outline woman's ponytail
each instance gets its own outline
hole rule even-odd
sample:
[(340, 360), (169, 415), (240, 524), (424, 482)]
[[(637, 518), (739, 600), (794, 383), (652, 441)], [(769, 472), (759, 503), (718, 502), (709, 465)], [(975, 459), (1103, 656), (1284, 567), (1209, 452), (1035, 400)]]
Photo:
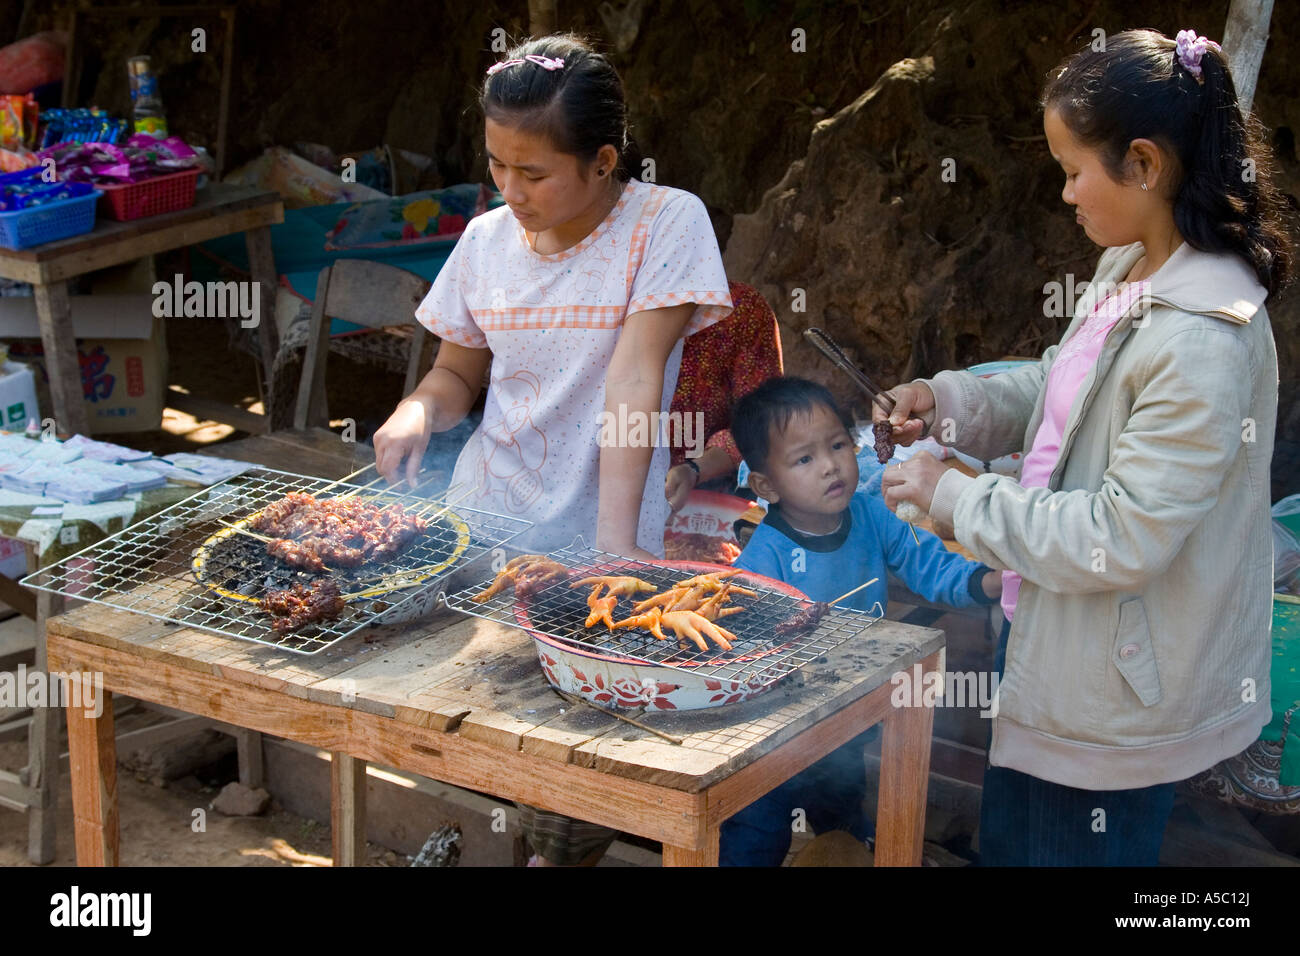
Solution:
[(1199, 133), (1192, 146), (1174, 204), (1174, 222), (1181, 235), (1196, 248), (1234, 251), (1245, 259), (1271, 294), (1290, 277), (1291, 265), (1288, 244), (1281, 228), (1282, 202), (1272, 182), (1270, 165), (1266, 160), (1257, 120), (1242, 115), (1226, 58), (1220, 50), (1211, 47), (1200, 60), (1201, 80), (1199, 92)]

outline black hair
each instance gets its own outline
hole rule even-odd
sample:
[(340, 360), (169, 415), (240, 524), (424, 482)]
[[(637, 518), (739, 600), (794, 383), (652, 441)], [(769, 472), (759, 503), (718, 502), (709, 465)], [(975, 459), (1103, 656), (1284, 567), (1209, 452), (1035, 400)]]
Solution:
[(731, 413), (731, 432), (739, 450), (752, 471), (763, 471), (766, 467), (774, 431), (784, 431), (796, 414), (809, 413), (820, 406), (830, 410), (848, 430), (852, 427), (852, 420), (826, 387), (806, 379), (790, 376), (782, 376), (768, 380), (736, 402)]
[(1055, 109), (1078, 141), (1099, 151), (1110, 178), (1121, 183), (1129, 179), (1123, 163), (1133, 140), (1146, 137), (1159, 145), (1174, 159), (1174, 223), (1184, 240), (1200, 251), (1237, 253), (1249, 264), (1271, 295), (1291, 278), (1291, 245), (1283, 219), (1284, 202), (1273, 181), (1261, 123), (1242, 114), (1225, 54), (1211, 46), (1200, 59), (1200, 79), (1178, 61), (1175, 41), (1154, 30), (1130, 30), (1106, 38), (1104, 49), (1094, 50), (1091, 44), (1070, 57), (1049, 74), (1041, 100), (1044, 110)]
[(573, 34), (557, 34), (524, 41), (508, 51), (500, 62), (537, 56), (563, 60), (563, 68), (552, 70), (527, 60), (488, 76), (480, 93), (480, 104), (487, 119), (547, 136), (556, 149), (590, 163), (604, 144), (613, 145), (620, 157), (615, 176), (626, 182), (641, 165), (641, 154), (628, 134), (627, 109), (622, 81), (612, 64), (583, 38)]

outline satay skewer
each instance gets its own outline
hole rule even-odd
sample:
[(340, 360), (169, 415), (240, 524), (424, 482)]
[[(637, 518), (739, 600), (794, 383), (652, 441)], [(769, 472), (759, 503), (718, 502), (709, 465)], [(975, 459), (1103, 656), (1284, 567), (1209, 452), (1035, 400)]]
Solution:
[(327, 490), (340, 484), (344, 483), (369, 469), (369, 468), (374, 467), (374, 463), (370, 463), (355, 471), (337, 480), (332, 482), (317, 490), (314, 494), (319, 494)]
[[(471, 494), (477, 491), (476, 486), (470, 486), (452, 499), (444, 498), (444, 507), (426, 519), (430, 523), (434, 522), (451, 509), (453, 505), (458, 503), (466, 498)], [(425, 513), (419, 513), (422, 518)]]
[(268, 536), (253, 532), (230, 523), (218, 518), (218, 523), (229, 529), (252, 538), (268, 543), (274, 540)]
[(829, 602), (827, 606), (830, 607), (877, 582), (879, 578), (873, 578), (835, 599)]
[(684, 743), (683, 738), (677, 737), (658, 730), (632, 718), (623, 715), (615, 711), (602, 707), (584, 699), (567, 693), (556, 688), (556, 693), (563, 698), (573, 703), (585, 705), (630, 724), (679, 746)]
[(362, 485), (358, 486), (352, 490), (342, 495), (336, 496), (339, 499), (344, 499), (356, 496), (362, 491), (372, 488), (373, 486), (386, 479), (381, 475), (375, 479)]
[[(412, 508), (410, 513), (422, 516), (428, 513), (429, 508), (434, 508), (441, 504), (448, 504), (451, 496), (455, 493), (461, 491), (467, 487), (467, 483), (464, 482), (451, 485), (442, 492), (440, 496), (424, 501), (419, 510)], [(459, 496), (456, 500), (460, 500)]]

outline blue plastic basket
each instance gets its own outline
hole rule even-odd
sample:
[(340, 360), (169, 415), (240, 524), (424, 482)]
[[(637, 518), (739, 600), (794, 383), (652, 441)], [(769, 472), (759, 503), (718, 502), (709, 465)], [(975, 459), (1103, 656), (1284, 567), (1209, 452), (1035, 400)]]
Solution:
[(24, 249), (89, 232), (94, 228), (96, 204), (102, 193), (99, 189), (85, 195), (17, 211), (0, 213), (0, 246), (14, 250)]

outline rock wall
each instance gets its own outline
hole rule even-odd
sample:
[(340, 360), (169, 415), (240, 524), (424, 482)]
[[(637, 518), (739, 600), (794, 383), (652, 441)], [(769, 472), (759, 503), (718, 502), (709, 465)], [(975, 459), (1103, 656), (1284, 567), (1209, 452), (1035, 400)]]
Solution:
[[(635, 135), (661, 182), (696, 191), (710, 209), (733, 276), (760, 286), (784, 321), (789, 370), (828, 379), (828, 371), (796, 338), (804, 324), (826, 324), (884, 382), (1008, 354), (1036, 354), (1061, 335), (1066, 320), (1043, 314), (1043, 285), (1068, 273), (1086, 279), (1098, 255), (1059, 198), (1062, 179), (1043, 142), (1037, 99), (1046, 71), (1100, 27), (1110, 33), (1138, 24), (1221, 36), (1228, 2), (1150, 0), (1138, 14), (1119, 0), (1067, 0), (1061, 3), (810, 0), (645, 0), (631, 41), (609, 51), (626, 80)], [(414, 2), (405, 0), (240, 0), (229, 164), (243, 163), (270, 145), (315, 140), (342, 152), (385, 143), (433, 156), (445, 183), (485, 178), (476, 90), (488, 62), (493, 27), (518, 37), (528, 29), (525, 0)], [(142, 51), (155, 56), (172, 125), (182, 135), (210, 146), (215, 131), (221, 41), (213, 21), (206, 55), (190, 51), (190, 31), (200, 19), (97, 21), (90, 30), (80, 100), (119, 110), (127, 108), (124, 59)], [(1277, 5), (1255, 106), (1271, 130), (1292, 204), (1300, 194), (1294, 131), (1300, 127), (1300, 55), (1296, 27)], [(1283, 376), (1280, 436), (1279, 469), (1300, 477), (1300, 295), (1293, 292), (1270, 304)], [(0, 1), (0, 27), (19, 25), (25, 34), (62, 25), (77, 0)], [(599, 11), (635, 12), (629, 0), (560, 0), (560, 25), (601, 38), (617, 35)], [(790, 310), (795, 288), (805, 291), (807, 312)], [(956, 182), (942, 182), (943, 160), (954, 160)]]

